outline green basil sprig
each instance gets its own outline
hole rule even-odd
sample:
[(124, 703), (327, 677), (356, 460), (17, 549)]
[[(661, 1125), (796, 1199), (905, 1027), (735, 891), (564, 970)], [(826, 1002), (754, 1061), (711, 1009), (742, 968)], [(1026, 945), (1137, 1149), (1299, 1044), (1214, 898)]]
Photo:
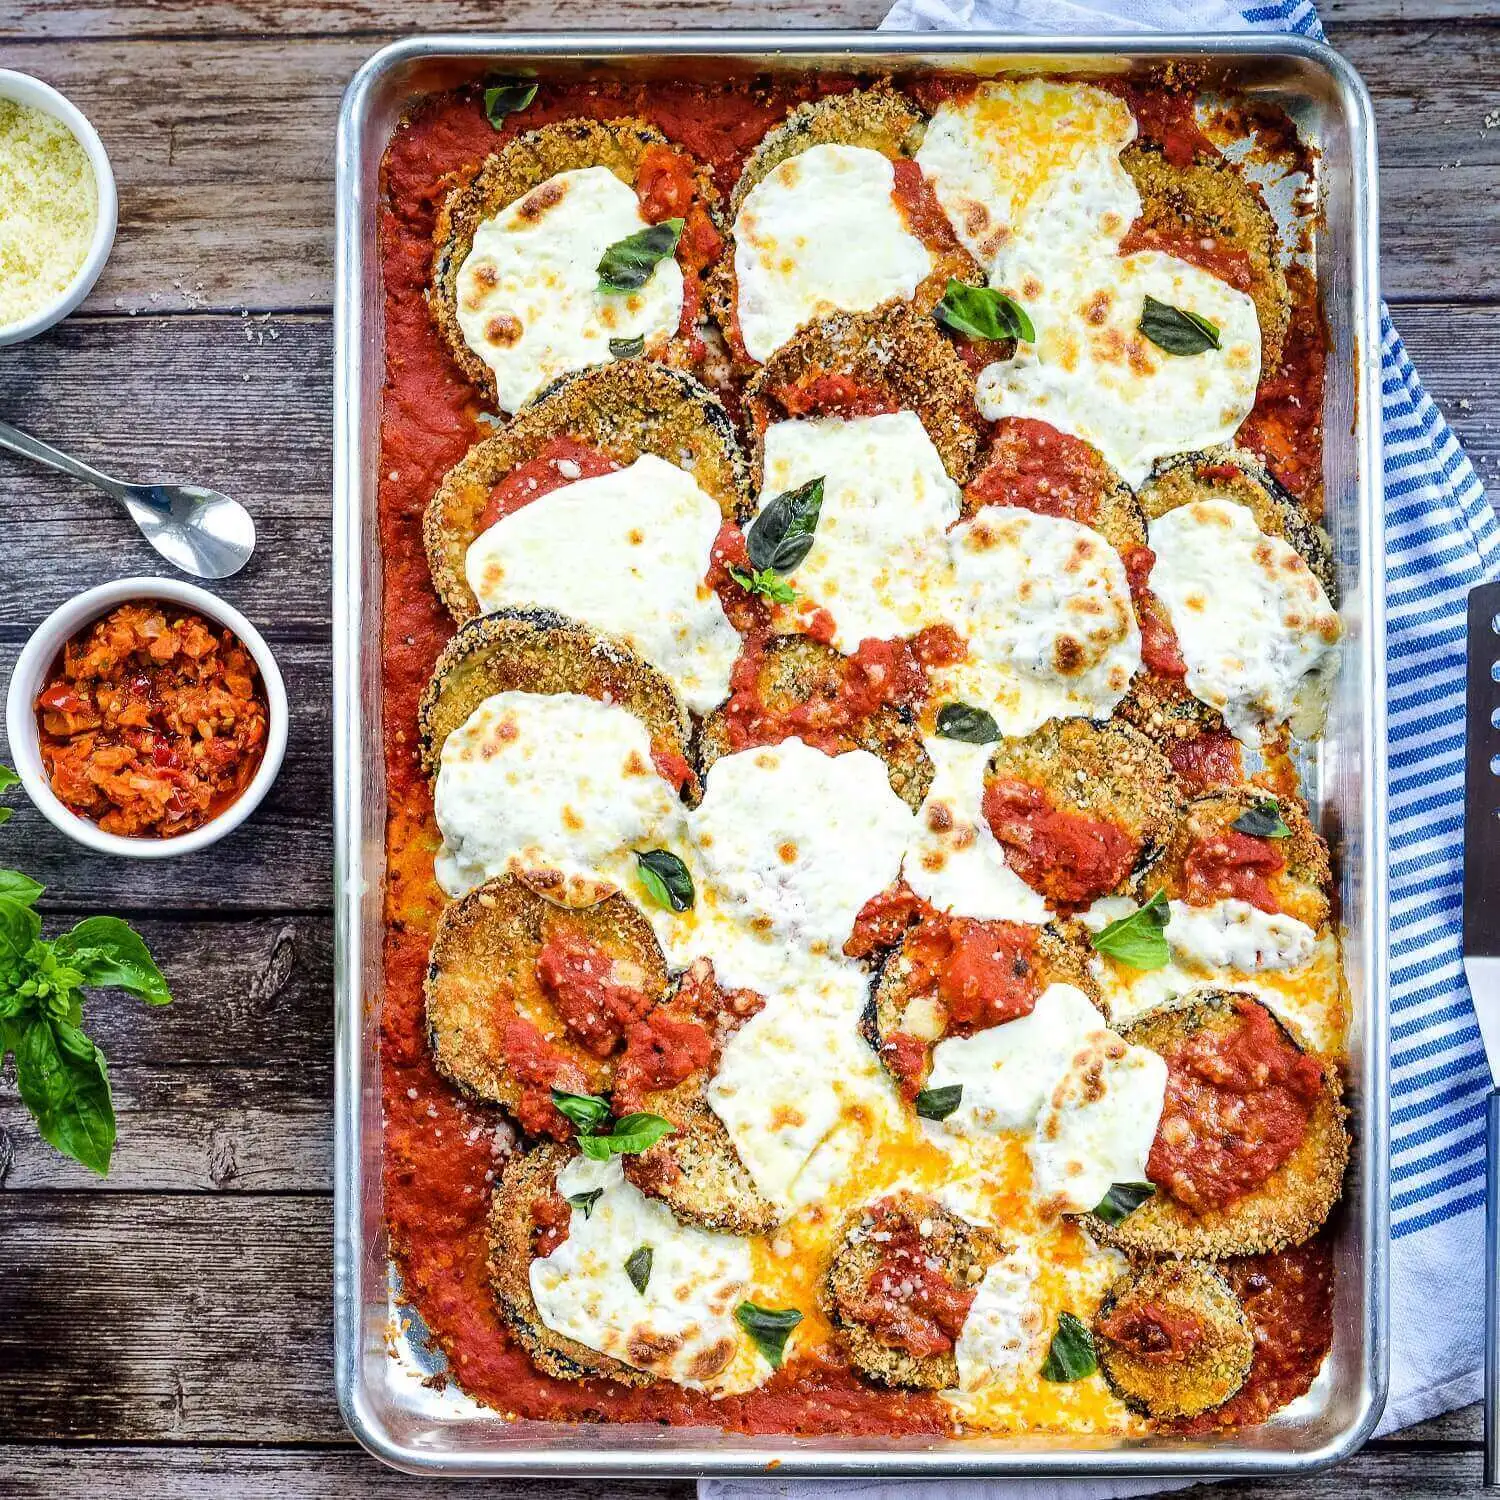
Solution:
[(1279, 801), (1271, 796), (1256, 801), (1252, 808), (1241, 814), (1231, 825), (1233, 829), (1245, 835), (1267, 839), (1282, 839), (1291, 837), (1291, 830), (1281, 817)]
[(566, 1200), (569, 1205), (580, 1210), (586, 1220), (590, 1219), (594, 1206), (602, 1195), (604, 1190), (600, 1187), (592, 1190), (569, 1195)]
[(788, 604), (796, 603), (797, 595), (792, 585), (771, 569), (761, 569), (749, 573), (731, 566), (727, 569), (733, 580), (748, 592), (761, 595), (777, 603)]
[(1146, 903), (1130, 914), (1111, 923), (1089, 938), (1094, 949), (1130, 967), (1145, 971), (1160, 969), (1169, 961), (1169, 949), (1164, 933), (1170, 914), (1165, 891), (1158, 889)]
[(789, 574), (805, 560), (812, 548), (824, 493), (824, 476), (819, 476), (794, 489), (777, 495), (763, 506), (746, 535), (747, 552), (752, 566), (758, 570), (770, 570), (778, 574)]
[(611, 1112), (608, 1102), (600, 1096), (574, 1094), (552, 1087), (551, 1092), (552, 1103), (563, 1115), (583, 1133), (591, 1133), (610, 1119)]
[[(0, 765), (0, 794), (5, 793), (20, 783), (20, 778), (17, 773), (7, 766)], [(0, 826), (9, 821), (13, 814), (14, 809), (8, 806), (0, 806)]]
[(695, 898), (694, 884), (687, 866), (676, 854), (664, 849), (635, 852), (641, 882), (657, 905), (679, 912), (685, 911), (693, 906)]
[(1159, 301), (1146, 295), (1138, 328), (1145, 337), (1168, 353), (1177, 356), (1190, 356), (1221, 347), (1218, 328), (1204, 317)]
[(985, 744), (997, 741), (1001, 738), (996, 719), (988, 712), (963, 703), (954, 702), (945, 705), (937, 712), (936, 729), (939, 736), (971, 744)]
[(747, 1301), (737, 1305), (735, 1318), (749, 1335), (761, 1354), (774, 1369), (780, 1369), (784, 1361), (786, 1343), (791, 1333), (803, 1319), (803, 1313), (796, 1309), (767, 1309)]
[(1041, 1378), (1054, 1383), (1067, 1383), (1086, 1378), (1097, 1370), (1097, 1359), (1090, 1330), (1072, 1312), (1059, 1312), (1058, 1324), (1051, 1341), (1048, 1354), (1040, 1371)]
[(942, 298), (934, 309), (934, 317), (943, 326), (972, 338), (987, 341), (1018, 340), (1036, 342), (1035, 328), (1024, 308), (1010, 296), (992, 288), (973, 286), (950, 277)]
[(645, 344), (644, 334), (628, 338), (612, 338), (607, 342), (612, 358), (623, 359), (640, 356), (644, 352)]
[(500, 129), (509, 115), (524, 111), (533, 101), (539, 88), (535, 80), (498, 80), (484, 89), (483, 100), (486, 117), (495, 129)]
[(590, 1133), (578, 1137), (579, 1148), (586, 1157), (598, 1161), (605, 1161), (616, 1155), (638, 1154), (647, 1150), (676, 1128), (668, 1121), (654, 1114), (639, 1111), (619, 1119), (608, 1134)]
[(604, 252), (597, 266), (599, 290), (607, 292), (628, 292), (638, 290), (646, 285), (658, 263), (674, 254), (684, 226), (683, 218), (672, 218), (646, 227), (609, 245)]
[(962, 1099), (963, 1085), (957, 1084), (921, 1090), (915, 1098), (915, 1110), (920, 1117), (936, 1121), (943, 1120), (958, 1108)]
[[(44, 940), (35, 904), (45, 888), (14, 870), (0, 870), (0, 1060), (14, 1056), (17, 1090), (43, 1138), (58, 1151), (100, 1175), (107, 1174), (117, 1133), (106, 1057), (83, 1029), (83, 991), (87, 988), (119, 988), (152, 1006), (170, 1003), (168, 986), (142, 939), (122, 919), (106, 916), (88, 918), (54, 940)], [(14, 774), (1, 767), (0, 791), (15, 785)]]
[(1121, 1223), (1145, 1203), (1155, 1196), (1156, 1190), (1155, 1185), (1149, 1182), (1114, 1183), (1105, 1196), (1093, 1210), (1094, 1215), (1108, 1224), (1115, 1225)]
[(652, 1272), (653, 1252), (651, 1246), (640, 1246), (627, 1259), (624, 1266), (625, 1272), (638, 1293), (644, 1295)]

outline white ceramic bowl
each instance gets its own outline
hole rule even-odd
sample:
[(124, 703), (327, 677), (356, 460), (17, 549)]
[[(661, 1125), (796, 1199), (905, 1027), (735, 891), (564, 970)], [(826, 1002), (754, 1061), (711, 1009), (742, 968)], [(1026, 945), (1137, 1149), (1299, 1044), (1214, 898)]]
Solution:
[(71, 282), (56, 299), (20, 322), (0, 326), (0, 347), (21, 342), (47, 329), (75, 310), (93, 287), (110, 252), (117, 224), (117, 189), (108, 156), (97, 133), (81, 111), (55, 89), (37, 79), (15, 71), (0, 69), (0, 98), (40, 110), (64, 123), (83, 147), (93, 169), (97, 198), (97, 212), (94, 232), (87, 255)]
[[(288, 703), (281, 673), (263, 637), (239, 612), (202, 588), (179, 580), (157, 577), (132, 577), (97, 586), (73, 598), (48, 616), (30, 637), (17, 660), (6, 698), (7, 731), (13, 764), (31, 801), (55, 827), (82, 845), (100, 852), (138, 858), (162, 858), (189, 853), (216, 842), (237, 827), (260, 804), (279, 772), (287, 743)], [(268, 699), (268, 736), (261, 764), (244, 792), (209, 822), (176, 837), (129, 837), (108, 833), (66, 807), (52, 792), (41, 759), (34, 702), (64, 644), (83, 628), (124, 602), (156, 599), (196, 611), (233, 632), (245, 645), (259, 668)]]

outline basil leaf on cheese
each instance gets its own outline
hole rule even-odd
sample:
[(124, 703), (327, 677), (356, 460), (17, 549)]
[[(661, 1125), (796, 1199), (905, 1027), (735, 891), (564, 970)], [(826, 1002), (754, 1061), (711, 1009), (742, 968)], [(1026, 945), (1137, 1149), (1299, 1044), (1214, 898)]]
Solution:
[(1058, 1324), (1051, 1341), (1048, 1354), (1040, 1372), (1041, 1378), (1054, 1383), (1068, 1383), (1088, 1377), (1097, 1370), (1097, 1360), (1091, 1335), (1087, 1327), (1072, 1313), (1065, 1311), (1059, 1313)]
[(622, 359), (640, 356), (644, 352), (645, 344), (645, 339), (642, 334), (631, 338), (611, 338), (608, 342), (609, 351), (613, 358)]
[(1147, 294), (1138, 328), (1145, 337), (1169, 354), (1180, 356), (1196, 355), (1211, 349), (1220, 349), (1219, 329), (1206, 318), (1159, 301)]
[(644, 1295), (651, 1275), (653, 1256), (653, 1249), (649, 1246), (640, 1246), (626, 1260), (624, 1268), (628, 1277), (638, 1293)]
[(1119, 1224), (1156, 1194), (1155, 1184), (1147, 1182), (1114, 1183), (1105, 1196), (1093, 1210), (1094, 1215), (1110, 1225)]
[(1248, 810), (1235, 819), (1231, 826), (1234, 830), (1246, 835), (1266, 839), (1282, 839), (1291, 837), (1291, 831), (1281, 816), (1278, 799), (1268, 797), (1259, 800)]
[(683, 218), (671, 218), (642, 229), (608, 246), (598, 264), (599, 289), (606, 292), (628, 292), (638, 290), (646, 285), (658, 263), (674, 254), (684, 226)]
[(641, 882), (658, 906), (680, 912), (688, 910), (694, 905), (695, 892), (691, 874), (683, 861), (669, 850), (635, 851)]
[(920, 1117), (937, 1121), (944, 1119), (958, 1108), (962, 1099), (963, 1085), (957, 1084), (919, 1091), (915, 1101), (915, 1110)]
[(802, 1321), (804, 1315), (797, 1309), (767, 1309), (747, 1301), (738, 1305), (735, 1312), (736, 1321), (745, 1329), (761, 1354), (774, 1369), (780, 1369), (783, 1363), (786, 1343), (791, 1333)]
[(501, 129), (507, 116), (524, 110), (534, 101), (539, 85), (533, 80), (501, 80), (485, 88), (483, 94), (483, 100), (486, 117), (494, 128)]
[(777, 603), (793, 604), (798, 596), (793, 586), (772, 569), (761, 569), (750, 574), (731, 566), (727, 569), (734, 581), (749, 592), (761, 595)]
[(746, 537), (749, 559), (754, 568), (784, 574), (790, 573), (806, 558), (812, 547), (823, 498), (824, 477), (820, 476), (794, 489), (777, 495), (763, 507), (753, 522)]
[(984, 341), (1018, 340), (1036, 342), (1035, 328), (1023, 307), (1007, 294), (992, 288), (973, 286), (950, 277), (941, 300), (934, 309), (934, 316), (941, 325), (968, 337)]
[(1163, 933), (1170, 915), (1165, 892), (1159, 888), (1146, 903), (1130, 914), (1111, 923), (1089, 938), (1094, 949), (1132, 968), (1148, 971), (1163, 968), (1169, 960), (1169, 948)]
[(570, 1206), (579, 1209), (583, 1214), (586, 1221), (590, 1218), (594, 1206), (603, 1193), (603, 1188), (597, 1188), (592, 1190), (569, 1195), (566, 1200)]
[(638, 1154), (647, 1150), (676, 1128), (670, 1122), (657, 1115), (641, 1112), (628, 1115), (617, 1121), (609, 1134), (586, 1134), (579, 1137), (577, 1143), (581, 1152), (591, 1160), (604, 1161), (618, 1155)]
[(608, 1102), (600, 1096), (567, 1093), (554, 1087), (551, 1091), (551, 1098), (554, 1105), (568, 1120), (584, 1133), (591, 1133), (608, 1120), (611, 1112)]
[(961, 703), (950, 703), (943, 706), (937, 715), (936, 728), (938, 734), (943, 737), (972, 744), (986, 744), (1000, 740), (1000, 733), (995, 718), (986, 711)]

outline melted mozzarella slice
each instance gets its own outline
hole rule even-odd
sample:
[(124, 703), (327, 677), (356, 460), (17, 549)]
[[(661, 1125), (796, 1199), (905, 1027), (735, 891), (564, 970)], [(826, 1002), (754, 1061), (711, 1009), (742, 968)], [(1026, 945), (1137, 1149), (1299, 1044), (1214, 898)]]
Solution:
[(1145, 1182), (1147, 1161), (1163, 1107), (1167, 1070), (1164, 1060), (1150, 1049), (1129, 1044), (1114, 1032), (1098, 1031), (1085, 1038), (1068, 1069), (1043, 1106), (1029, 1148), (1033, 1172), (1033, 1190), (1045, 1213), (1079, 1213), (1094, 1209), (1114, 1183)]
[(719, 508), (685, 472), (655, 455), (645, 454), (625, 469), (565, 485), (497, 521), (474, 540), (466, 555), (466, 578), (485, 613), (508, 606), (546, 606), (622, 638), (673, 680), (690, 709), (703, 714), (725, 698), (739, 639), (705, 577), (721, 520)]
[(514, 412), (548, 382), (567, 372), (609, 360), (609, 339), (643, 337), (650, 346), (668, 338), (679, 324), (683, 305), (683, 273), (674, 258), (659, 261), (644, 288), (624, 294), (600, 291), (597, 265), (608, 246), (647, 227), (635, 191), (607, 168), (597, 166), (556, 174), (479, 226), (456, 279), (457, 319), (466, 343), (495, 373), (499, 405)]
[(981, 811), (984, 769), (992, 748), (938, 737), (925, 744), (935, 768), (934, 780), (919, 813), (901, 870), (908, 885), (937, 909), (977, 919), (1042, 924), (1050, 919), (1046, 901), (1011, 870)]
[(1025, 1248), (1007, 1251), (988, 1268), (966, 1316), (954, 1348), (961, 1391), (974, 1391), (1021, 1375), (1035, 1373), (1046, 1353), (1046, 1322), (1037, 1287), (1038, 1270), (1034, 1254)]
[[(1159, 457), (1229, 442), (1253, 406), (1260, 372), (1261, 340), (1254, 302), (1246, 295), (1199, 268), (1154, 250), (1125, 256), (1107, 255), (1090, 259), (1052, 258), (1043, 274), (1028, 269), (1005, 287), (1025, 305), (1037, 332), (1037, 343), (1021, 343), (1013, 360), (987, 365), (978, 378), (976, 394), (981, 413), (992, 421), (1006, 416), (1035, 418), (1089, 441), (1133, 486), (1139, 486)], [(1217, 328), (1221, 347), (1193, 355), (1170, 355), (1138, 330), (1147, 296), (1206, 319)]]
[(1052, 984), (1042, 993), (1030, 1014), (962, 1037), (945, 1038), (934, 1047), (927, 1090), (960, 1085), (963, 1091), (958, 1108), (932, 1128), (968, 1138), (1031, 1128), (1051, 1091), (1068, 1068), (1084, 1039), (1105, 1029), (1102, 1016), (1084, 994), (1073, 985)]
[(1316, 733), (1324, 686), (1337, 669), (1340, 623), (1322, 586), (1300, 555), (1284, 540), (1261, 533), (1248, 509), (1225, 500), (1206, 500), (1179, 507), (1150, 523), (1150, 544), (1157, 557), (1150, 586), (1168, 612), (1187, 665), (1186, 685), (1198, 699), (1218, 709), (1237, 739), (1256, 748), (1261, 730), (1291, 718), (1304, 733)]
[[(569, 1162), (557, 1176), (557, 1191), (564, 1196), (601, 1192), (588, 1213), (572, 1208), (567, 1239), (548, 1256), (532, 1260), (529, 1281), (542, 1323), (551, 1330), (628, 1365), (690, 1387), (712, 1386), (734, 1360), (741, 1338), (733, 1315), (751, 1277), (751, 1251), (746, 1240), (680, 1225), (661, 1202), (647, 1198), (624, 1179), (621, 1161), (596, 1162), (580, 1156)], [(641, 1248), (650, 1250), (649, 1278), (639, 1290), (626, 1271), (626, 1262)]]
[(807, 604), (825, 609), (835, 622), (834, 646), (852, 654), (864, 638), (888, 639), (912, 634), (943, 619), (944, 532), (960, 515), (960, 496), (920, 419), (911, 411), (902, 411), (847, 420), (834, 417), (773, 423), (765, 433), (763, 502), (816, 478), (824, 478), (823, 498), (812, 550), (795, 572), (795, 586)]
[(650, 739), (642, 723), (623, 708), (569, 692), (549, 695), (509, 691), (486, 698), (444, 742), (434, 794), (435, 817), (444, 839), (434, 869), (440, 886), (453, 897), (502, 872), (552, 872), (558, 894), (574, 900), (599, 899), (599, 881), (622, 884), (630, 878), (631, 849), (657, 847), (679, 834), (682, 805), (652, 766)]
[(958, 594), (954, 621), (970, 646), (966, 661), (936, 671), (939, 697), (955, 698), (991, 710), (1005, 734), (1025, 735), (1053, 716), (1107, 717), (1125, 693), (1140, 661), (1140, 638), (1124, 566), (1118, 554), (1097, 532), (1076, 522), (1010, 507), (986, 506), (977, 517), (954, 528), (950, 535)]
[(916, 158), (961, 242), (985, 268), (994, 285), (1012, 281), (1013, 265), (1111, 254), (1141, 210), (1139, 195), (1118, 153), (1137, 136), (1136, 122), (1122, 99), (1086, 84), (1031, 79), (984, 83), (967, 99), (945, 102), (935, 111)]
[(1308, 960), (1318, 940), (1313, 929), (1297, 919), (1281, 913), (1268, 913), (1240, 899), (1228, 898), (1200, 908), (1177, 901), (1169, 901), (1169, 920), (1166, 935), (1169, 946), (1182, 961), (1204, 969), (1232, 969), (1249, 973), (1291, 968)]
[(883, 761), (861, 749), (830, 757), (794, 738), (778, 745), (739, 752), (717, 760), (708, 773), (703, 801), (693, 819), (696, 865), (728, 916), (805, 953), (839, 955), (863, 904), (895, 879), (913, 822), (912, 813), (890, 787)]
[(892, 298), (908, 299), (931, 270), (931, 255), (921, 241), (910, 233), (893, 199), (894, 169), (888, 158), (867, 147), (816, 145), (779, 164), (747, 194), (734, 224), (738, 322), (745, 349), (752, 359), (763, 363), (802, 326), (838, 311), (867, 311)]

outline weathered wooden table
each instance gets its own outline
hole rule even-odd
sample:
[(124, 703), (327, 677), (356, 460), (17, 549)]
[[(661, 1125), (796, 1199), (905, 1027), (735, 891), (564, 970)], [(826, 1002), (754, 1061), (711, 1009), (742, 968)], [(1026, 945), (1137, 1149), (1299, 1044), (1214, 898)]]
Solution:
[[(885, 0), (270, 0), (10, 0), (0, 8), (0, 62), (52, 81), (82, 106), (103, 134), (120, 184), (120, 232), (108, 268), (81, 315), (31, 343), (0, 352), (0, 414), (128, 476), (174, 474), (223, 487), (251, 506), (261, 528), (257, 560), (224, 590), (270, 637), (286, 676), (295, 715), (285, 768), (267, 803), (235, 836), (202, 855), (154, 865), (86, 856), (25, 808), (0, 835), (0, 858), (45, 880), (49, 921), (106, 908), (130, 916), (147, 936), (178, 997), (162, 1012), (99, 999), (90, 1020), (112, 1062), (121, 1137), (111, 1178), (101, 1183), (37, 1142), (7, 1076), (0, 1079), (0, 1494), (13, 1496), (396, 1495), (414, 1487), (357, 1451), (343, 1430), (331, 1391), (330, 413), (334, 123), (341, 90), (361, 60), (393, 34), (450, 28), (874, 25)], [(1413, 355), (1488, 480), (1500, 480), (1500, 15), (1492, 0), (1335, 0), (1323, 8), (1333, 38), (1370, 82), (1381, 126), (1385, 286)], [(154, 555), (99, 497), (44, 471), (0, 460), (0, 672), (44, 613), (82, 586), (154, 567)], [(1477, 1408), (1376, 1443), (1330, 1477), (1261, 1487), (1261, 1493), (1453, 1494), (1478, 1486)], [(658, 1483), (634, 1491), (686, 1500), (690, 1486)]]

